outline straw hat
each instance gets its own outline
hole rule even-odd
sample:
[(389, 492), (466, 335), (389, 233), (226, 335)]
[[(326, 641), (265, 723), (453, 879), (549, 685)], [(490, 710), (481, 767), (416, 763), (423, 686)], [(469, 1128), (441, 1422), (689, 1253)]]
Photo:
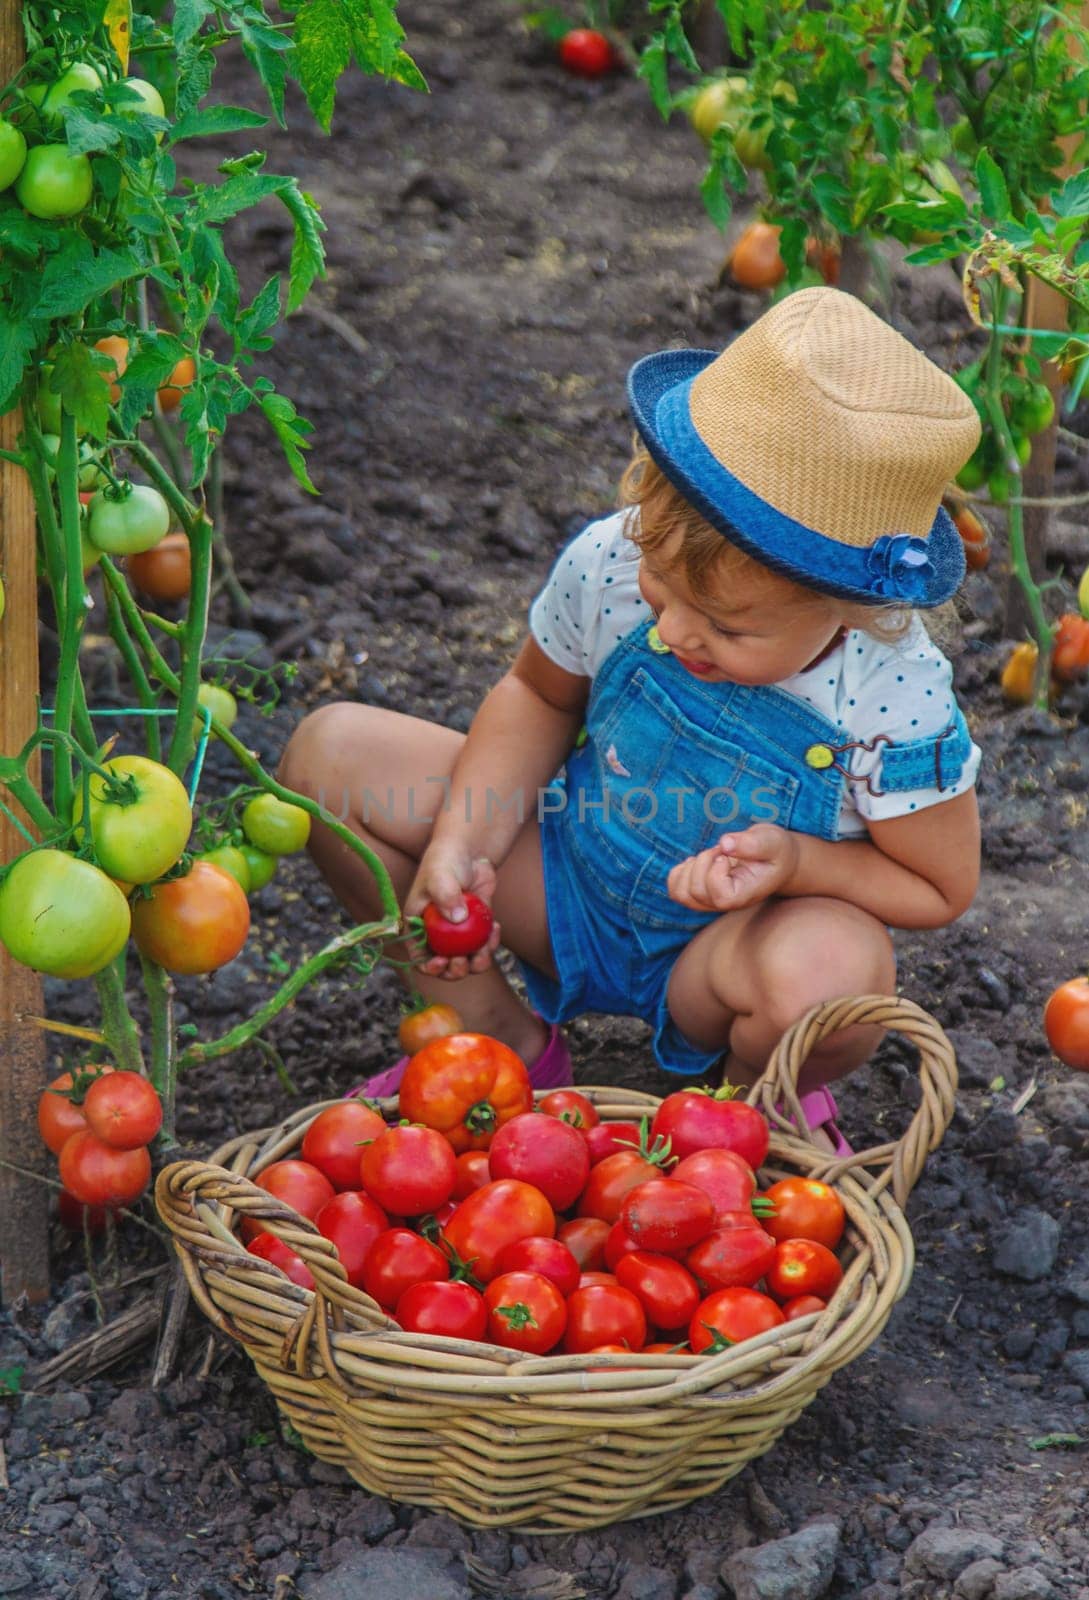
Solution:
[(801, 584), (861, 603), (935, 606), (951, 596), (964, 576), (961, 537), (941, 504), (942, 493), (977, 445), (981, 429), (973, 403), (951, 378), (853, 296), (822, 286), (787, 295), (721, 351), (677, 350), (646, 356), (631, 369), (627, 388), (636, 425), (652, 458), (688, 501), (721, 533), (762, 563)]

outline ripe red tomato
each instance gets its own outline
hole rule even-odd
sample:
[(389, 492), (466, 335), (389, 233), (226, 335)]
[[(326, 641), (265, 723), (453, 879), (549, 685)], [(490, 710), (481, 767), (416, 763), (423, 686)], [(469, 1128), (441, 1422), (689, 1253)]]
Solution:
[(1062, 984), (1053, 991), (1046, 1004), (1044, 1012), (1044, 1029), (1050, 1047), (1059, 1060), (1067, 1066), (1089, 1072), (1089, 978), (1077, 977)]
[(640, 1146), (642, 1131), (637, 1124), (629, 1122), (597, 1123), (585, 1133), (591, 1164), (595, 1166), (609, 1156), (624, 1152)]
[(90, 1130), (104, 1143), (116, 1149), (131, 1150), (149, 1144), (159, 1131), (164, 1116), (158, 1094), (148, 1079), (134, 1071), (114, 1071), (99, 1078), (88, 1090), (83, 1103), (83, 1112)]
[(517, 1178), (538, 1188), (556, 1211), (566, 1210), (581, 1193), (591, 1168), (584, 1135), (569, 1124), (555, 1118), (530, 1112), (512, 1118), (497, 1130), (488, 1151), (489, 1169), (493, 1178)]
[(53, 1154), (58, 1155), (69, 1137), (88, 1126), (82, 1107), (82, 1098), (91, 1084), (94, 1074), (113, 1074), (113, 1066), (98, 1064), (60, 1074), (50, 1082), (40, 1095), (38, 1105), (38, 1128), (44, 1143)]
[(514, 1241), (504, 1246), (498, 1254), (496, 1263), (499, 1274), (518, 1272), (532, 1272), (548, 1278), (565, 1298), (579, 1286), (580, 1266), (571, 1250), (557, 1238), (532, 1236)]
[(608, 1156), (592, 1167), (578, 1205), (578, 1216), (583, 1217), (596, 1217), (610, 1224), (618, 1220), (623, 1202), (630, 1191), (652, 1179), (660, 1178), (662, 1174), (662, 1156), (647, 1157), (632, 1149)]
[(1062, 682), (1071, 682), (1083, 676), (1089, 667), (1089, 621), (1076, 613), (1066, 613), (1060, 617), (1055, 631), (1051, 664), (1052, 674)]
[(533, 1099), (528, 1071), (520, 1057), (501, 1041), (479, 1033), (459, 1033), (432, 1041), (410, 1059), (400, 1086), (399, 1105), (402, 1116), (442, 1132), (456, 1153), (471, 1149), (487, 1149), (496, 1130), (516, 1116), (532, 1109)]
[(616, 1267), (616, 1277), (619, 1284), (634, 1293), (639, 1300), (650, 1323), (660, 1329), (671, 1330), (688, 1326), (701, 1298), (699, 1289), (690, 1272), (679, 1262), (669, 1257), (645, 1251), (637, 1251), (619, 1260)]
[(498, 1273), (498, 1257), (504, 1246), (517, 1240), (535, 1236), (553, 1237), (555, 1233), (555, 1215), (545, 1196), (530, 1184), (514, 1179), (502, 1179), (491, 1182), (467, 1197), (442, 1232), (442, 1242), (463, 1262), (470, 1264), (474, 1276), (486, 1284)]
[(826, 1301), (812, 1294), (803, 1294), (784, 1302), (782, 1308), (785, 1321), (790, 1321), (826, 1309)]
[(165, 535), (155, 546), (128, 556), (125, 562), (126, 570), (132, 582), (145, 596), (158, 601), (178, 601), (189, 596), (191, 585), (191, 552), (188, 538), (183, 532), (173, 532)]
[(607, 1270), (614, 1272), (618, 1261), (628, 1254), (638, 1251), (641, 1247), (638, 1241), (632, 1239), (625, 1230), (623, 1222), (618, 1220), (609, 1230), (604, 1247), (604, 1265)]
[(483, 1340), (487, 1331), (488, 1312), (482, 1295), (467, 1283), (458, 1281), (421, 1281), (409, 1287), (398, 1302), (394, 1318), (405, 1331), (472, 1340)]
[(689, 1251), (685, 1258), (685, 1265), (707, 1289), (712, 1289), (740, 1286), (751, 1287), (763, 1276), (775, 1259), (776, 1243), (750, 1212), (725, 1213), (719, 1220), (719, 1226)]
[(595, 1270), (604, 1266), (604, 1251), (611, 1224), (601, 1219), (592, 1217), (579, 1217), (563, 1223), (559, 1228), (556, 1237), (570, 1249), (582, 1270)]
[(704, 1190), (670, 1177), (653, 1179), (637, 1187), (626, 1196), (621, 1207), (619, 1219), (626, 1233), (643, 1249), (666, 1255), (682, 1255), (712, 1230), (715, 1217), (712, 1201)]
[(499, 1345), (533, 1354), (545, 1354), (558, 1344), (566, 1328), (567, 1310), (564, 1298), (553, 1281), (536, 1271), (508, 1271), (494, 1278), (483, 1292), (488, 1312), (487, 1339)]
[(574, 1089), (558, 1089), (545, 1095), (536, 1103), (538, 1111), (566, 1122), (586, 1133), (599, 1125), (600, 1119), (596, 1109), (588, 1098)]
[(301, 1145), (301, 1157), (322, 1172), (337, 1191), (356, 1190), (360, 1184), (360, 1163), (364, 1145), (386, 1132), (386, 1124), (381, 1115), (357, 1099), (343, 1101), (319, 1113), (307, 1129)]
[(590, 1286), (615, 1284), (617, 1280), (614, 1272), (602, 1270), (585, 1270), (580, 1273), (579, 1281), (577, 1287), (581, 1289)]
[(482, 1150), (468, 1150), (456, 1157), (456, 1173), (453, 1200), (460, 1201), (466, 1199), (475, 1190), (482, 1187), (500, 1174), (492, 1174), (489, 1163), (489, 1152)]
[(689, 1343), (694, 1354), (710, 1349), (714, 1354), (783, 1323), (784, 1317), (780, 1307), (768, 1296), (746, 1287), (728, 1287), (713, 1292), (701, 1302), (693, 1316), (689, 1328)]
[(463, 1023), (460, 1015), (452, 1005), (440, 1002), (435, 1002), (418, 1006), (403, 1015), (398, 1025), (398, 1040), (403, 1051), (411, 1056), (433, 1040), (463, 1031)]
[(173, 974), (198, 974), (212, 972), (235, 958), (245, 943), (250, 923), (249, 902), (240, 884), (224, 870), (210, 863), (196, 859), (186, 875), (157, 883), (150, 888), (150, 897), (135, 899), (132, 914), (133, 935), (141, 952)]
[(833, 1250), (839, 1242), (845, 1227), (845, 1210), (839, 1195), (828, 1185), (820, 1181), (799, 1176), (792, 1176), (772, 1184), (765, 1193), (775, 1210), (762, 1215), (763, 1228), (776, 1241), (798, 1238), (813, 1240)]
[(717, 1217), (734, 1212), (750, 1209), (757, 1185), (755, 1173), (745, 1160), (734, 1151), (718, 1147), (698, 1151), (684, 1158), (671, 1173), (671, 1178), (686, 1182), (704, 1190), (710, 1197)]
[(130, 1150), (115, 1149), (105, 1144), (88, 1129), (72, 1133), (58, 1156), (60, 1180), (64, 1188), (77, 1200), (88, 1206), (121, 1207), (132, 1203), (144, 1192), (151, 1178), (151, 1159), (146, 1147)]
[(569, 31), (560, 39), (559, 48), (560, 61), (567, 71), (574, 75), (588, 79), (597, 79), (610, 73), (616, 65), (616, 55), (610, 42), (598, 29), (578, 28)]
[(493, 924), (493, 914), (488, 904), (475, 894), (468, 893), (463, 896), (467, 914), (464, 919), (456, 922), (448, 918), (432, 903), (426, 904), (421, 914), (426, 940), (432, 954), (445, 957), (473, 955), (486, 944)]
[(368, 1252), (379, 1236), (389, 1229), (389, 1219), (376, 1202), (367, 1195), (357, 1190), (336, 1194), (321, 1208), (314, 1220), (320, 1232), (336, 1246), (340, 1261), (352, 1286), (359, 1288), (364, 1286), (363, 1269)]
[(776, 1245), (775, 1257), (764, 1275), (768, 1290), (780, 1300), (789, 1300), (802, 1295), (814, 1295), (828, 1301), (843, 1278), (843, 1269), (832, 1251), (822, 1244), (803, 1239), (787, 1239)]
[(265, 1232), (252, 1239), (246, 1246), (248, 1252), (268, 1261), (283, 1271), (290, 1281), (304, 1288), (312, 1290), (316, 1287), (314, 1278), (305, 1262), (282, 1241), (272, 1234)]
[(373, 1141), (363, 1146), (360, 1162), (361, 1181), (367, 1192), (387, 1211), (398, 1216), (417, 1216), (436, 1211), (452, 1196), (456, 1175), (455, 1153), (442, 1134), (427, 1126), (398, 1125), (388, 1128)]
[(449, 1276), (449, 1262), (438, 1246), (408, 1228), (392, 1228), (379, 1235), (368, 1251), (364, 1262), (362, 1288), (384, 1309), (392, 1312), (411, 1285), (427, 1281), (445, 1281)]
[(676, 1092), (663, 1099), (650, 1126), (652, 1136), (670, 1140), (670, 1154), (679, 1161), (699, 1150), (715, 1147), (733, 1149), (756, 1172), (768, 1154), (769, 1132), (766, 1120), (756, 1108), (734, 1098), (736, 1091), (725, 1086), (713, 1091), (694, 1087)]
[[(331, 1183), (317, 1168), (302, 1160), (288, 1159), (270, 1164), (252, 1181), (284, 1205), (312, 1221), (324, 1205), (333, 1197), (334, 1191)], [(244, 1216), (241, 1222), (242, 1237), (248, 1241), (265, 1231), (261, 1222)]]
[(567, 1302), (568, 1322), (563, 1344), (564, 1351), (571, 1354), (585, 1353), (603, 1344), (618, 1344), (629, 1350), (640, 1350), (645, 1342), (647, 1329), (646, 1316), (638, 1297), (630, 1290), (617, 1283), (593, 1284), (577, 1289)]

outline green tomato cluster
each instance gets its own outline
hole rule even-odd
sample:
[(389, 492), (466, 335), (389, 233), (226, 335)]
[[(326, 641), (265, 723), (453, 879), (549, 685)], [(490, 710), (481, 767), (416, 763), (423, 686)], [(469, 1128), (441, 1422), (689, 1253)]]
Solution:
[[(982, 391), (982, 362), (976, 362), (956, 375), (956, 380), (972, 399), (980, 418), (982, 431), (979, 445), (956, 477), (957, 485), (969, 493), (985, 488), (993, 504), (1006, 505), (1015, 489), (1015, 477), (1005, 460)], [(1029, 379), (1013, 371), (1004, 371), (1002, 387), (1002, 401), (1018, 461), (1023, 468), (1032, 454), (1032, 438), (1051, 424), (1055, 414), (1055, 399), (1046, 384)]]

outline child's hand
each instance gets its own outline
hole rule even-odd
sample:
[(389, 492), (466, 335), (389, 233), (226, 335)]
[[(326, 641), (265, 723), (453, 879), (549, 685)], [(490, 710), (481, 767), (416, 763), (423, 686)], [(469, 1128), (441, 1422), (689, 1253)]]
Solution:
[(735, 834), (724, 834), (714, 846), (682, 861), (669, 872), (666, 887), (671, 898), (692, 909), (722, 911), (738, 910), (756, 904), (780, 891), (796, 870), (799, 856), (797, 836), (778, 825), (761, 823)]
[[(417, 876), (405, 901), (405, 915), (419, 915), (428, 902), (433, 903), (446, 917), (455, 922), (463, 920), (466, 913), (463, 894), (471, 892), (491, 906), (497, 882), (496, 868), (485, 858), (471, 859), (464, 853), (447, 845), (429, 847), (421, 859)], [(455, 980), (484, 970), (492, 964), (492, 956), (500, 941), (500, 925), (494, 921), (486, 944), (472, 955), (445, 957), (430, 954), (425, 947), (416, 965), (424, 974)]]

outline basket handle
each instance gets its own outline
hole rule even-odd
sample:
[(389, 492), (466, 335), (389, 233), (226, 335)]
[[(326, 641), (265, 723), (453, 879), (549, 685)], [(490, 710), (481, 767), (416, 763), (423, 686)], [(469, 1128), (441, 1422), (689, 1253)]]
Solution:
[(874, 1196), (890, 1185), (896, 1201), (903, 1208), (928, 1156), (939, 1145), (954, 1113), (957, 1078), (956, 1058), (951, 1042), (935, 1018), (912, 1001), (894, 996), (866, 995), (826, 1001), (812, 1008), (783, 1034), (769, 1060), (764, 1073), (747, 1095), (750, 1104), (759, 1104), (774, 1131), (780, 1131), (815, 1148), (798, 1099), (797, 1082), (802, 1067), (816, 1044), (837, 1031), (858, 1024), (875, 1025), (900, 1034), (918, 1048), (922, 1099), (903, 1138), (841, 1158), (827, 1157), (818, 1169), (829, 1179), (855, 1169), (873, 1167), (883, 1169), (868, 1187)]

